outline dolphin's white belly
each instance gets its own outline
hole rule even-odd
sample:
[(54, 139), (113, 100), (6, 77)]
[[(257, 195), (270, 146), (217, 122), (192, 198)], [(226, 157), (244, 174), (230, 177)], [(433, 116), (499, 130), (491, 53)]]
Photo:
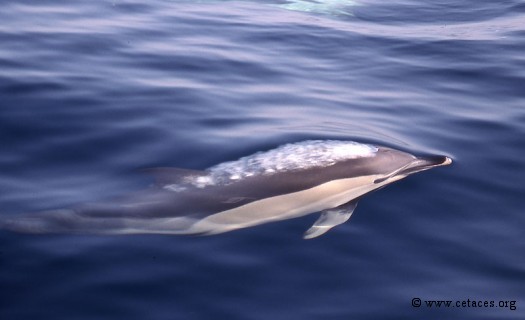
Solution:
[(252, 202), (236, 208), (223, 211), (209, 216), (197, 222), (190, 228), (189, 232), (212, 234), (220, 233), (274, 221), (284, 220), (298, 217), (330, 208), (336, 207), (346, 203), (378, 187), (372, 182), (378, 177), (374, 175), (354, 178), (343, 179), (331, 181), (309, 189), (288, 194), (271, 197)]

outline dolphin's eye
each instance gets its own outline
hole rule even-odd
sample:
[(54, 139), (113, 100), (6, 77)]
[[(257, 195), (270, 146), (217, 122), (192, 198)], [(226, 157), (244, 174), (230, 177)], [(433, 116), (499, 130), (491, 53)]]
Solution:
[(385, 176), (385, 177), (374, 180), (374, 184), (378, 184), (383, 182), (387, 180), (392, 176), (389, 175), (387, 176)]

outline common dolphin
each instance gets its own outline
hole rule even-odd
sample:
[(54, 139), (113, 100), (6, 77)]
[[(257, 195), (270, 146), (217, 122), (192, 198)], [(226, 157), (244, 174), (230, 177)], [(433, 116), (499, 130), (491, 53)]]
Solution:
[(57, 210), (16, 216), (12, 218), (0, 220), (0, 227), (14, 231), (34, 233), (75, 233), (120, 234), (147, 233), (211, 235), (271, 222), (294, 218), (317, 212), (321, 213), (319, 218), (303, 237), (309, 239), (323, 234), (333, 227), (343, 223), (349, 219), (362, 196), (411, 174), (439, 166), (448, 165), (453, 161), (445, 156), (417, 157), (405, 152), (390, 148), (347, 141), (322, 140), (311, 140), (281, 146), (272, 150), (258, 153), (229, 162), (222, 163), (202, 171), (168, 168), (157, 168), (145, 170), (156, 178), (156, 185), (146, 190), (124, 198), (105, 203), (84, 205), (69, 209)]
[[(261, 1), (266, 5), (275, 7), (287, 10), (332, 16), (353, 16), (352, 7), (359, 5), (356, 1), (352, 0), (274, 0), (272, 1)], [(224, 2), (227, 0), (199, 0), (200, 3), (217, 3)]]
[(289, 10), (296, 11), (329, 15), (353, 15), (350, 9), (351, 6), (355, 6), (358, 4), (352, 0), (287, 0), (286, 3), (277, 5), (277, 7)]

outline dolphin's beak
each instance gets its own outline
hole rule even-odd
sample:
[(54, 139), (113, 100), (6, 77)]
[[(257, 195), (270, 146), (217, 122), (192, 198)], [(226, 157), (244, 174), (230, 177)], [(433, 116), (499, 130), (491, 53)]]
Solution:
[(374, 183), (381, 183), (385, 181), (394, 177), (405, 177), (409, 175), (414, 173), (419, 172), (430, 169), (434, 167), (448, 165), (452, 163), (451, 158), (444, 156), (429, 156), (425, 157), (418, 157), (403, 167), (397, 170), (382, 178), (374, 180)]
[(446, 156), (429, 156), (425, 157), (419, 157), (404, 168), (398, 174), (407, 175), (422, 171), (427, 170), (434, 167), (448, 165), (452, 163), (452, 159)]

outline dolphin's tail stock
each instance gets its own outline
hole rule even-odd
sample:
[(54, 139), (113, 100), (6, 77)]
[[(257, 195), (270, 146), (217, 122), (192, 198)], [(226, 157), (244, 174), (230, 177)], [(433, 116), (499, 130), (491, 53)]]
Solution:
[(13, 215), (0, 218), (0, 229), (23, 233), (33, 233), (37, 234), (50, 233), (92, 233), (96, 230), (93, 221), (88, 221), (84, 219), (73, 210), (66, 209), (33, 213)]
[(150, 233), (163, 234), (201, 234), (205, 232), (193, 230), (192, 227), (197, 220), (190, 217), (154, 218), (141, 218), (125, 216), (116, 217), (98, 216), (96, 217), (84, 214), (80, 211), (69, 209), (61, 209), (41, 212), (0, 217), (0, 230), (7, 230), (20, 233), (43, 234), (146, 234)]

